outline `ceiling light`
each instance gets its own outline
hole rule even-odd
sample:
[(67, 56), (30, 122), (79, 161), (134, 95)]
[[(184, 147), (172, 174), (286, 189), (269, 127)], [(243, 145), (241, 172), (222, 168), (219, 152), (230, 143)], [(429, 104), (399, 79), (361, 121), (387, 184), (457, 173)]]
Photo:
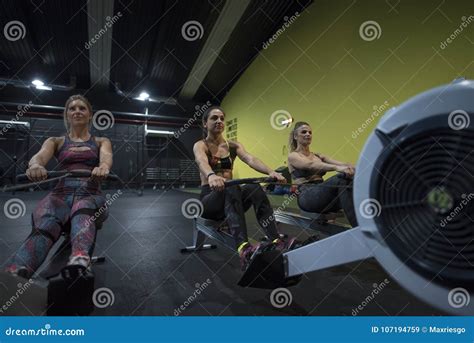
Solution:
[(145, 131), (146, 135), (152, 134), (150, 135), (161, 135), (165, 136), (170, 135), (174, 135), (174, 133), (173, 131), (159, 130), (147, 130)]
[(46, 90), (51, 91), (52, 89), (52, 87), (44, 86), (36, 86), (36, 89), (41, 90)]
[(32, 81), (32, 84), (36, 86), (37, 87), (39, 87), (44, 86), (44, 82), (43, 82), (40, 80), (36, 79)]
[(143, 92), (139, 95), (138, 99), (143, 101), (148, 99), (151, 96), (148, 93), (144, 92)]

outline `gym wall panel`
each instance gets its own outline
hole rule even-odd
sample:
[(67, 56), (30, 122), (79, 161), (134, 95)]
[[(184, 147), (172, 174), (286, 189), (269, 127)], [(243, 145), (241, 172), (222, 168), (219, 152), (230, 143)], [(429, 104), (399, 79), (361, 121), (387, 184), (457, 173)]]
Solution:
[[(226, 112), (227, 120), (239, 117), (238, 137), (248, 150), (274, 168), (286, 164), (289, 128), (277, 130), (271, 126), (271, 115), (277, 111), (288, 111), (296, 121), (308, 121), (313, 127), (313, 151), (322, 152), (339, 160), (356, 162), (366, 139), (386, 110), (429, 88), (449, 82), (458, 77), (474, 78), (474, 1), (464, 0), (380, 1), (322, 0), (315, 2), (288, 24), (274, 42), (262, 49), (256, 58), (223, 100), (222, 105)], [(234, 177), (248, 177), (257, 174), (242, 163), (237, 162)], [(372, 37), (369, 32), (364, 39), (359, 31), (362, 24), (370, 21), (376, 22)], [(450, 42), (446, 41), (452, 34), (455, 38)]]

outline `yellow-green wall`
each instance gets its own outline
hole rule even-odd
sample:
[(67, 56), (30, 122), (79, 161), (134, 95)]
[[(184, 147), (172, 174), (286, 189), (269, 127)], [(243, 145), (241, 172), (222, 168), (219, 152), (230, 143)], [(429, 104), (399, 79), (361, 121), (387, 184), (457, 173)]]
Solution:
[[(356, 162), (365, 141), (381, 116), (373, 113), (375, 109), (395, 106), (418, 93), (438, 85), (447, 83), (460, 76), (474, 79), (474, 1), (411, 0), (383, 1), (317, 0), (300, 14), (267, 49), (263, 49), (224, 99), (222, 105), (226, 112), (227, 119), (238, 117), (238, 140), (243, 143), (247, 150), (272, 167), (286, 164), (288, 135), (290, 128), (275, 130), (270, 124), (270, 117), (275, 111), (284, 110), (290, 112), (295, 121), (308, 121), (313, 126), (313, 138), (312, 151), (322, 152), (337, 159)], [(363, 40), (359, 32), (360, 25), (367, 21), (376, 21), (381, 29), (381, 37), (371, 41)], [(247, 177), (257, 174), (240, 161), (236, 166), (234, 177)], [(354, 133), (363, 123), (374, 119), (362, 133)], [(453, 33), (455, 39), (442, 48), (442, 43)]]

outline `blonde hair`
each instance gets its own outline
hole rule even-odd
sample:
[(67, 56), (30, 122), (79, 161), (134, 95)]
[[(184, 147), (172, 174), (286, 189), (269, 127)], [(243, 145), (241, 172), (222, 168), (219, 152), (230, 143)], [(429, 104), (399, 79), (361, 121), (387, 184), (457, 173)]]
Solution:
[(310, 126), (307, 122), (299, 121), (301, 122), (296, 122), (294, 127), (291, 131), (289, 137), (289, 141), (288, 145), (290, 152), (292, 152), (296, 150), (297, 146), (297, 141), (294, 136), (296, 132), (300, 127), (305, 125)]
[(67, 131), (68, 133), (70, 130), (70, 125), (67, 118), (67, 114), (68, 108), (71, 102), (77, 100), (84, 102), (91, 116), (91, 119), (89, 123), (89, 130), (92, 124), (92, 115), (93, 117), (92, 107), (90, 103), (87, 98), (86, 98), (82, 95), (78, 94), (74, 95), (73, 95), (68, 98), (65, 104), (63, 115), (64, 124)]

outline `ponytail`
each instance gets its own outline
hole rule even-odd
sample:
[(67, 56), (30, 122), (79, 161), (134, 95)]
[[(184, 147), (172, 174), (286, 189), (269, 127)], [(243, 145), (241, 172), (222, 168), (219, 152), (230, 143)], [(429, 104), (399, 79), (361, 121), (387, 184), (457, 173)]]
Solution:
[(300, 122), (296, 122), (294, 127), (291, 131), (289, 136), (289, 140), (288, 144), (289, 152), (292, 152), (296, 150), (297, 146), (297, 141), (294, 136), (298, 128), (299, 128), (304, 125), (310, 126), (307, 122), (299, 121)]

